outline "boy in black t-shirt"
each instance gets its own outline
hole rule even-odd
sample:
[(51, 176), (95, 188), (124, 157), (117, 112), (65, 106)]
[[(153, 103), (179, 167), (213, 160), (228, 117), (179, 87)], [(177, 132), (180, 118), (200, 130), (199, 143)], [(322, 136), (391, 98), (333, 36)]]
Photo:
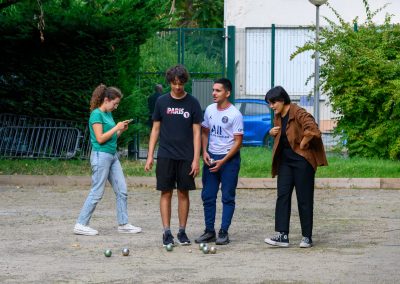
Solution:
[(181, 65), (177, 65), (167, 70), (166, 75), (166, 79), (169, 83), (171, 88), (171, 92), (163, 95), (157, 100), (153, 114), (153, 126), (150, 137), (148, 155), (145, 167), (146, 172), (152, 169), (154, 161), (154, 151), (158, 138), (160, 138), (157, 157), (156, 175), (157, 179), (157, 190), (161, 191), (160, 204), (160, 210), (163, 227), (163, 245), (174, 244), (174, 238), (170, 229), (171, 207), (171, 201), (173, 193), (173, 189), (177, 188), (178, 200), (178, 213), (179, 223), (178, 242), (182, 245), (190, 245), (190, 241), (186, 234), (185, 230), (189, 211), (190, 200), (189, 199), (189, 190), (195, 189), (195, 183), (194, 179), (199, 172), (201, 136), (201, 123), (203, 119), (202, 111), (199, 102), (192, 96), (184, 91), (184, 85), (189, 80), (189, 75), (185, 67)]

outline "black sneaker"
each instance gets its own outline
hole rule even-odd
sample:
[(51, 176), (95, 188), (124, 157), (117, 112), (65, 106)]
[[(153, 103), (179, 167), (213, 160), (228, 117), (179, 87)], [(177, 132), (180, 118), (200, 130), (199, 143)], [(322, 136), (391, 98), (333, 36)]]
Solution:
[(313, 246), (312, 239), (308, 237), (303, 237), (301, 241), (299, 246), (301, 247), (299, 248), (309, 248)]
[(221, 228), (218, 234), (218, 237), (215, 243), (217, 244), (215, 245), (225, 245), (229, 243), (230, 242), (228, 232), (222, 229)]
[(216, 239), (216, 235), (215, 231), (209, 231), (205, 230), (203, 234), (199, 237), (196, 240), (195, 238), (195, 243), (205, 243), (214, 242)]
[(266, 243), (273, 246), (286, 247), (290, 246), (289, 245), (289, 239), (287, 234), (283, 233), (278, 233), (277, 235), (271, 238), (267, 238), (264, 240), (265, 242)]
[(175, 245), (174, 240), (174, 238), (170, 231), (166, 231), (168, 232), (164, 232), (163, 237), (163, 246), (165, 247), (169, 244)]
[(184, 246), (186, 245), (190, 245), (191, 243), (190, 239), (188, 238), (186, 233), (184, 232), (186, 231), (179, 231), (177, 235), (178, 241), (179, 244)]

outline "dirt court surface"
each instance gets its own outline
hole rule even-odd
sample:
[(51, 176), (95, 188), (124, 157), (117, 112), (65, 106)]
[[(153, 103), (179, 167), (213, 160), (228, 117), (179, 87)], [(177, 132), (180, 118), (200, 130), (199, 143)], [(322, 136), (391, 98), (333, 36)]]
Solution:
[[(74, 235), (72, 229), (89, 189), (81, 187), (30, 187), (0, 186), (0, 283), (201, 283), (400, 283), (400, 190), (317, 190), (315, 194), (314, 227), (314, 248), (301, 250), (298, 246), (301, 236), (295, 194), (293, 200), (289, 248), (273, 248), (264, 243), (264, 238), (274, 233), (275, 190), (239, 190), (237, 196), (237, 206), (230, 232), (231, 243), (226, 246), (217, 246), (218, 251), (215, 255), (201, 253), (196, 244), (184, 247), (178, 246), (170, 253), (160, 246), (162, 232), (158, 206), (159, 194), (154, 189), (142, 188), (130, 189), (128, 207), (130, 222), (143, 228), (143, 232), (135, 235), (119, 234), (116, 228), (115, 197), (112, 189), (107, 187), (105, 196), (98, 206), (91, 221), (91, 226), (99, 231), (99, 235), (90, 237)], [(192, 241), (203, 232), (203, 214), (199, 190), (191, 192), (191, 207), (187, 232)], [(178, 228), (176, 209), (177, 201), (174, 193), (171, 229), (175, 235)], [(122, 256), (121, 251), (125, 246), (130, 249), (130, 256)], [(105, 249), (111, 249), (114, 254), (107, 259), (103, 253)], [(220, 210), (217, 214), (217, 228), (220, 223)]]

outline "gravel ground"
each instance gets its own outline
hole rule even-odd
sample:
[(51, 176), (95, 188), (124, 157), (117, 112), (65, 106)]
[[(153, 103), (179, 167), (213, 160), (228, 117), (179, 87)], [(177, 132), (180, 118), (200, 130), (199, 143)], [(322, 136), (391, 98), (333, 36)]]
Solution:
[[(99, 235), (91, 237), (74, 235), (72, 231), (75, 221), (89, 189), (81, 187), (28, 187), (0, 186), (0, 251), (0, 283), (7, 283), (232, 283), (399, 283), (400, 243), (400, 190), (317, 190), (315, 194), (314, 247), (310, 249), (300, 249), (298, 245), (301, 238), (297, 208), (294, 193), (292, 210), (290, 248), (273, 248), (263, 242), (264, 238), (274, 233), (275, 190), (239, 190), (237, 196), (237, 207), (230, 231), (231, 244), (217, 247), (217, 254), (203, 254), (195, 244), (184, 247), (176, 246), (172, 252), (167, 252), (161, 245), (161, 224), (158, 206), (160, 193), (148, 188), (130, 188), (128, 209), (131, 223), (143, 227), (143, 232), (135, 235), (119, 234), (116, 225), (115, 202), (113, 191), (108, 186), (105, 196), (98, 206), (91, 221), (91, 226), (99, 230)], [(199, 190), (191, 192), (191, 207), (187, 232), (192, 240), (203, 232), (203, 216)], [(176, 211), (177, 201), (174, 194), (173, 204), (172, 229), (175, 235), (178, 227)], [(121, 251), (125, 246), (130, 249), (130, 256), (122, 256)], [(106, 248), (113, 251), (112, 257), (106, 258), (103, 253)], [(217, 225), (220, 221), (220, 211), (218, 211)]]

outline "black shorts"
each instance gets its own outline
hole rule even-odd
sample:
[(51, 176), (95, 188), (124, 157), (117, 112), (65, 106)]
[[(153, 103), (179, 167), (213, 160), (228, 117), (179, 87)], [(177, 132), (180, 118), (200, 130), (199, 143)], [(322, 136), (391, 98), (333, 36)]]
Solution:
[(190, 176), (192, 161), (180, 160), (176, 160), (167, 158), (163, 158), (159, 157), (157, 160), (156, 168), (157, 186), (157, 190), (163, 191), (167, 191), (175, 189), (184, 190), (193, 190), (196, 188), (194, 178), (191, 174)]

